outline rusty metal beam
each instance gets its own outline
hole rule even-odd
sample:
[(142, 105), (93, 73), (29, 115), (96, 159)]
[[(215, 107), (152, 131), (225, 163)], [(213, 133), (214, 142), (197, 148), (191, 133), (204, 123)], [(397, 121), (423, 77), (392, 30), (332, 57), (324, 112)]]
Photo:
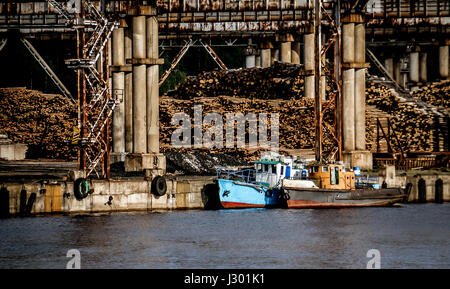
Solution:
[(207, 43), (202, 42), (202, 41), (200, 38), (199, 41), (201, 43), (208, 53), (213, 59), (219, 67), (223, 70), (228, 70), (228, 68), (227, 67), (215, 52)]
[(71, 103), (75, 103), (75, 101), (69, 90), (65, 87), (61, 80), (60, 80), (56, 74), (46, 62), (38, 52), (28, 40), (24, 38), (21, 38), (20, 40), (42, 68), (47, 74), (61, 92)]
[(179, 62), (188, 50), (196, 41), (197, 40), (193, 41), (191, 38), (182, 48), (176, 56), (171, 63), (170, 67), (164, 72), (159, 81), (159, 87), (161, 87), (164, 82), (175, 68)]

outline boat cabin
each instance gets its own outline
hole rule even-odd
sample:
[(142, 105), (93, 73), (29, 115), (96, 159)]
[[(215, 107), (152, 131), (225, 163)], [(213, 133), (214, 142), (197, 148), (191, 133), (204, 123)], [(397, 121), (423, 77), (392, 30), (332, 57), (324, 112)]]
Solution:
[(276, 156), (263, 157), (258, 161), (254, 162), (256, 172), (255, 174), (256, 178), (256, 182), (264, 184), (270, 187), (280, 186), (283, 179), (307, 179), (308, 174), (303, 161), (294, 157), (287, 157), (278, 155)]
[(309, 176), (310, 180), (314, 180), (319, 188), (328, 189), (355, 189), (355, 173), (352, 171), (345, 171), (344, 166), (337, 164), (316, 164), (308, 166)]

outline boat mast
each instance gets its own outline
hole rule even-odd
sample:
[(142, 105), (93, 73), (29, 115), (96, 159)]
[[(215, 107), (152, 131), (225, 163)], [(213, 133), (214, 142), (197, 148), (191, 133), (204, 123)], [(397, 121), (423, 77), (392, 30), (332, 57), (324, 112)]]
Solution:
[(317, 162), (322, 162), (322, 118), (321, 89), (321, 36), (321, 18), (322, 0), (315, 0), (315, 6), (314, 29), (315, 41), (314, 58), (315, 65), (314, 69), (315, 81), (315, 143), (315, 157)]

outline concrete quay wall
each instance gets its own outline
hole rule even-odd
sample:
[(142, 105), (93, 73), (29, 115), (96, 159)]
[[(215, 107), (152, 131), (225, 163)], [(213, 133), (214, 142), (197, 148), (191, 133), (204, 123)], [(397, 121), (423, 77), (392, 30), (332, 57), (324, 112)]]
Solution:
[(205, 178), (192, 180), (187, 179), (180, 181), (173, 179), (166, 179), (167, 183), (167, 191), (165, 195), (161, 196), (156, 196), (151, 193), (151, 181), (141, 180), (91, 180), (90, 187), (94, 191), (85, 198), (80, 200), (75, 197), (74, 192), (74, 182), (57, 182), (45, 184), (33, 182), (25, 183), (6, 183), (2, 185), (9, 191), (9, 215), (15, 215), (20, 213), (21, 203), (20, 196), (22, 190), (26, 190), (28, 203), (33, 192), (37, 195), (32, 207), (31, 215), (59, 213), (75, 214), (82, 213), (114, 212), (127, 211), (142, 211), (188, 209), (203, 209), (205, 206), (205, 186), (214, 182), (212, 177)]

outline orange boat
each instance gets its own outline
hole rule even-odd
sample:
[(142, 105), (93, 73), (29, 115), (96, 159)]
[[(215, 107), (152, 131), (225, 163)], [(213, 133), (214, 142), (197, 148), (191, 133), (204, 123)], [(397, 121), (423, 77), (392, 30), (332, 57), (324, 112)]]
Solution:
[(406, 202), (409, 196), (411, 189), (411, 185), (404, 189), (400, 188), (378, 188), (378, 178), (374, 181), (366, 177), (355, 176), (355, 171), (345, 171), (343, 165), (333, 164), (327, 164), (321, 165), (317, 164), (309, 166), (309, 175), (308, 179), (283, 179), (282, 186), (288, 208), (330, 208), (390, 206), (396, 203)]

